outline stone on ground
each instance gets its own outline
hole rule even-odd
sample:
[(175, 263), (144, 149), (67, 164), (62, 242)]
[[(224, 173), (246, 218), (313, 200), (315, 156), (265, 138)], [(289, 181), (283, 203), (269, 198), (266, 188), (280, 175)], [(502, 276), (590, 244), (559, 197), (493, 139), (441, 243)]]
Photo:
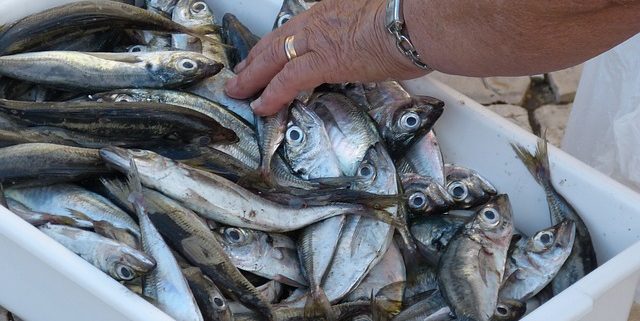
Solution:
[(549, 82), (555, 95), (556, 101), (559, 103), (567, 103), (572, 102), (575, 96), (578, 86), (582, 71), (583, 65), (580, 65), (562, 70), (549, 73)]
[(549, 142), (559, 148), (565, 131), (567, 121), (571, 110), (572, 104), (565, 104), (563, 105), (545, 105), (535, 110), (534, 115), (535, 118), (540, 125), (542, 131), (546, 130), (546, 137)]

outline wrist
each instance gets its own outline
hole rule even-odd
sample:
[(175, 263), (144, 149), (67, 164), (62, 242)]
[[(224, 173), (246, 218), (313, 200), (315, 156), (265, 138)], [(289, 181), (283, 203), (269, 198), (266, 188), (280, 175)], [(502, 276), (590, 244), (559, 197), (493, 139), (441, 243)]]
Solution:
[(374, 20), (375, 29), (381, 44), (383, 45), (387, 54), (386, 60), (392, 62), (396, 71), (393, 78), (412, 79), (430, 72), (419, 67), (398, 48), (396, 37), (388, 30), (387, 11), (388, 0), (381, 0), (377, 2), (378, 6)]
[(427, 32), (428, 24), (424, 22), (428, 16), (425, 12), (425, 0), (403, 0), (401, 9), (404, 17), (405, 33), (412, 43), (422, 62), (429, 66), (432, 70), (436, 70), (435, 63), (432, 51), (433, 47), (429, 45), (432, 41)]

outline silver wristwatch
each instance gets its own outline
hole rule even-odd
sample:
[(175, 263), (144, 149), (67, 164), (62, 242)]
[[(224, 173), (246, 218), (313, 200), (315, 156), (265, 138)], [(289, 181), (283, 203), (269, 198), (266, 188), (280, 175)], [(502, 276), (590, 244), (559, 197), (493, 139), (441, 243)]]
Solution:
[(431, 70), (431, 69), (428, 65), (421, 61), (420, 56), (408, 36), (405, 29), (405, 24), (402, 9), (402, 0), (388, 0), (386, 10), (386, 27), (391, 34), (396, 38), (396, 42), (397, 48), (417, 66), (422, 69)]

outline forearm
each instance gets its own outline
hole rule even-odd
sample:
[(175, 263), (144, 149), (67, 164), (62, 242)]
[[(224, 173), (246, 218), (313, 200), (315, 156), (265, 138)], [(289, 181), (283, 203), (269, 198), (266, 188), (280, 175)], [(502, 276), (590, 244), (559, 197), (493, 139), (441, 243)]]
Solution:
[(470, 76), (511, 76), (542, 73), (575, 65), (599, 54), (640, 32), (640, 1), (632, 0), (609, 1), (605, 0), (536, 1), (526, 0), (480, 0), (476, 1), (460, 0), (437, 1), (429, 0), (405, 0), (404, 11), (408, 32), (423, 59), (435, 69), (446, 73)]

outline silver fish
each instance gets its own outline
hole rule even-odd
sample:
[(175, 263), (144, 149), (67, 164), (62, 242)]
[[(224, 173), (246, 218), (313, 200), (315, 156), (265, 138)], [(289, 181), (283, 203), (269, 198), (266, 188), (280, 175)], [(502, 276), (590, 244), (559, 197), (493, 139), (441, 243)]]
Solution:
[(106, 221), (119, 228), (126, 230), (138, 238), (140, 233), (137, 225), (129, 215), (110, 201), (100, 195), (96, 194), (78, 186), (66, 184), (58, 184), (41, 187), (15, 188), (7, 189), (5, 192), (6, 197), (15, 201), (34, 211), (47, 213), (75, 218), (78, 214), (89, 218), (94, 221)]
[(470, 219), (454, 215), (440, 215), (438, 216), (426, 216), (417, 218), (411, 225), (410, 230), (416, 242), (417, 248), (426, 260), (433, 266), (437, 266), (441, 255), (445, 250), (450, 241), (454, 236)]
[(324, 93), (312, 98), (308, 104), (309, 108), (317, 114), (323, 121), (334, 150), (340, 162), (342, 172), (348, 176), (356, 175), (356, 170), (365, 156), (370, 147), (380, 141), (375, 124), (366, 113), (361, 110), (351, 101), (346, 97), (342, 95), (333, 93)]
[(446, 188), (453, 199), (455, 203), (455, 208), (462, 209), (468, 209), (485, 203), (493, 196), (497, 194), (496, 188), (486, 179), (479, 174), (475, 170), (451, 164), (445, 164), (445, 170)]
[(299, 104), (295, 104), (291, 109), (291, 118), (286, 130), (284, 142), (284, 153), (287, 161), (295, 173), (305, 179), (310, 179), (324, 177), (336, 177), (342, 175), (339, 162), (335, 152), (332, 148), (331, 142), (325, 129), (323, 121), (306, 106)]
[(448, 211), (453, 206), (453, 200), (445, 188), (432, 178), (410, 173), (400, 175), (406, 199), (407, 208), (414, 214), (421, 215), (427, 215), (442, 214)]
[(442, 154), (435, 134), (432, 130), (414, 143), (407, 151), (404, 157), (398, 161), (396, 165), (400, 173), (408, 173), (413, 172), (426, 177), (430, 177), (442, 185), (445, 185), (444, 170), (444, 164)]
[(139, 169), (142, 182), (147, 186), (155, 189), (181, 202), (186, 206), (205, 217), (228, 225), (242, 227), (271, 232), (281, 232), (295, 230), (329, 217), (352, 213), (374, 216), (387, 222), (401, 226), (396, 220), (383, 211), (372, 211), (360, 205), (350, 204), (337, 204), (325, 206), (310, 207), (301, 209), (288, 207), (266, 200), (231, 182), (216, 175), (181, 164), (149, 151), (131, 150), (113, 147), (102, 149), (100, 153), (102, 158), (121, 171), (126, 171), (130, 166), (128, 159), (134, 159)]
[(533, 155), (524, 147), (516, 144), (512, 144), (513, 149), (534, 178), (544, 189), (548, 205), (552, 223), (557, 224), (567, 219), (571, 220), (575, 223), (576, 233), (575, 239), (571, 253), (565, 263), (552, 282), (553, 293), (556, 295), (579, 280), (584, 276), (597, 268), (597, 259), (588, 228), (580, 216), (570, 203), (559, 193), (555, 189), (552, 182), (548, 157), (547, 144), (546, 140), (538, 140), (536, 151)]
[(93, 265), (117, 280), (129, 281), (150, 272), (156, 265), (154, 258), (144, 253), (129, 247), (122, 243), (101, 236), (95, 233), (68, 226), (46, 224), (38, 228), (44, 233), (52, 238)]
[[(345, 299), (349, 301), (366, 300), (370, 299), (372, 293), (377, 294), (384, 288), (397, 283), (403, 284), (406, 280), (406, 272), (404, 262), (397, 245), (392, 244), (379, 262), (375, 265), (364, 279)], [(388, 297), (384, 299), (402, 302), (404, 287), (395, 287), (402, 291), (396, 291), (393, 297)]]
[(146, 213), (142, 188), (134, 161), (131, 159), (131, 166), (128, 175), (131, 194), (129, 198), (134, 208), (140, 223), (142, 249), (156, 260), (156, 268), (143, 278), (143, 295), (153, 299), (156, 306), (169, 315), (179, 321), (200, 321), (204, 320), (193, 295), (178, 263), (173, 255), (171, 250), (153, 224)]
[[(331, 302), (337, 301), (355, 288), (364, 278), (369, 271), (380, 261), (392, 242), (394, 228), (386, 223), (366, 217), (349, 216), (339, 241), (337, 249), (322, 286)], [(369, 149), (364, 160), (360, 165), (357, 171), (359, 176), (370, 180), (370, 182), (356, 182), (353, 188), (384, 195), (392, 195), (398, 192), (398, 183), (395, 168), (390, 157), (383, 146), (379, 143)], [(394, 216), (398, 214), (398, 206), (385, 209)]]
[[(289, 114), (289, 108), (285, 108), (275, 114), (270, 116), (260, 117), (256, 119), (256, 129), (258, 136), (258, 144), (260, 148), (261, 159), (260, 164), (260, 168), (261, 174), (265, 180), (270, 181), (272, 180), (271, 167), (272, 158), (283, 141), (287, 127), (287, 121)], [(293, 104), (299, 104), (301, 103), (295, 100)]]
[(48, 223), (59, 225), (66, 225), (74, 227), (87, 229), (88, 228), (92, 228), (94, 224), (89, 218), (79, 213), (69, 213), (69, 216), (56, 215), (33, 211), (17, 201), (11, 199), (7, 199), (7, 203), (8, 209), (26, 221), (35, 226), (39, 226)]
[(297, 256), (295, 242), (285, 235), (273, 233), (266, 233), (254, 230), (231, 227), (226, 227), (216, 231), (223, 247), (235, 266), (242, 270), (248, 271), (271, 280), (275, 280), (279, 282), (297, 287), (303, 286), (307, 284), (306, 280), (302, 274), (300, 263)]
[(204, 321), (233, 321), (233, 315), (226, 299), (218, 288), (211, 279), (206, 276), (198, 267), (189, 267), (182, 270), (185, 277), (203, 315)]
[(226, 95), (224, 91), (225, 85), (227, 81), (235, 76), (234, 72), (224, 67), (219, 73), (212, 77), (203, 80), (186, 89), (186, 91), (197, 95), (217, 103), (227, 108), (246, 121), (250, 124), (255, 125), (256, 121), (255, 117), (250, 106), (250, 101), (246, 100), (240, 100), (232, 98)]
[(87, 53), (58, 51), (19, 54), (0, 57), (0, 74), (22, 80), (46, 85), (71, 89), (92, 90), (110, 90), (120, 88), (152, 88), (181, 86), (214, 75), (221, 70), (222, 65), (198, 53), (173, 51), (165, 52), (130, 53)]
[(555, 277), (570, 254), (575, 237), (575, 222), (566, 219), (559, 224), (550, 228), (539, 231), (532, 237), (516, 244), (505, 269), (505, 278), (502, 283), (502, 287), (499, 294), (501, 298), (515, 300), (524, 302), (537, 294)]
[[(196, 31), (206, 34), (212, 33), (216, 31), (213, 14), (206, 2), (197, 0), (179, 0), (176, 4), (175, 8), (172, 13), (172, 20), (177, 23)], [(202, 48), (200, 40), (193, 36), (185, 34), (171, 34), (171, 41), (172, 47), (182, 50), (201, 52)]]
[(513, 232), (512, 215), (508, 195), (502, 194), (495, 197), (477, 211), (475, 216), (450, 242), (440, 260), (438, 277), (440, 289), (457, 317), (461, 318), (467, 317), (477, 321), (488, 321), (494, 314), (498, 300), (498, 292), (503, 278), (509, 245)]

